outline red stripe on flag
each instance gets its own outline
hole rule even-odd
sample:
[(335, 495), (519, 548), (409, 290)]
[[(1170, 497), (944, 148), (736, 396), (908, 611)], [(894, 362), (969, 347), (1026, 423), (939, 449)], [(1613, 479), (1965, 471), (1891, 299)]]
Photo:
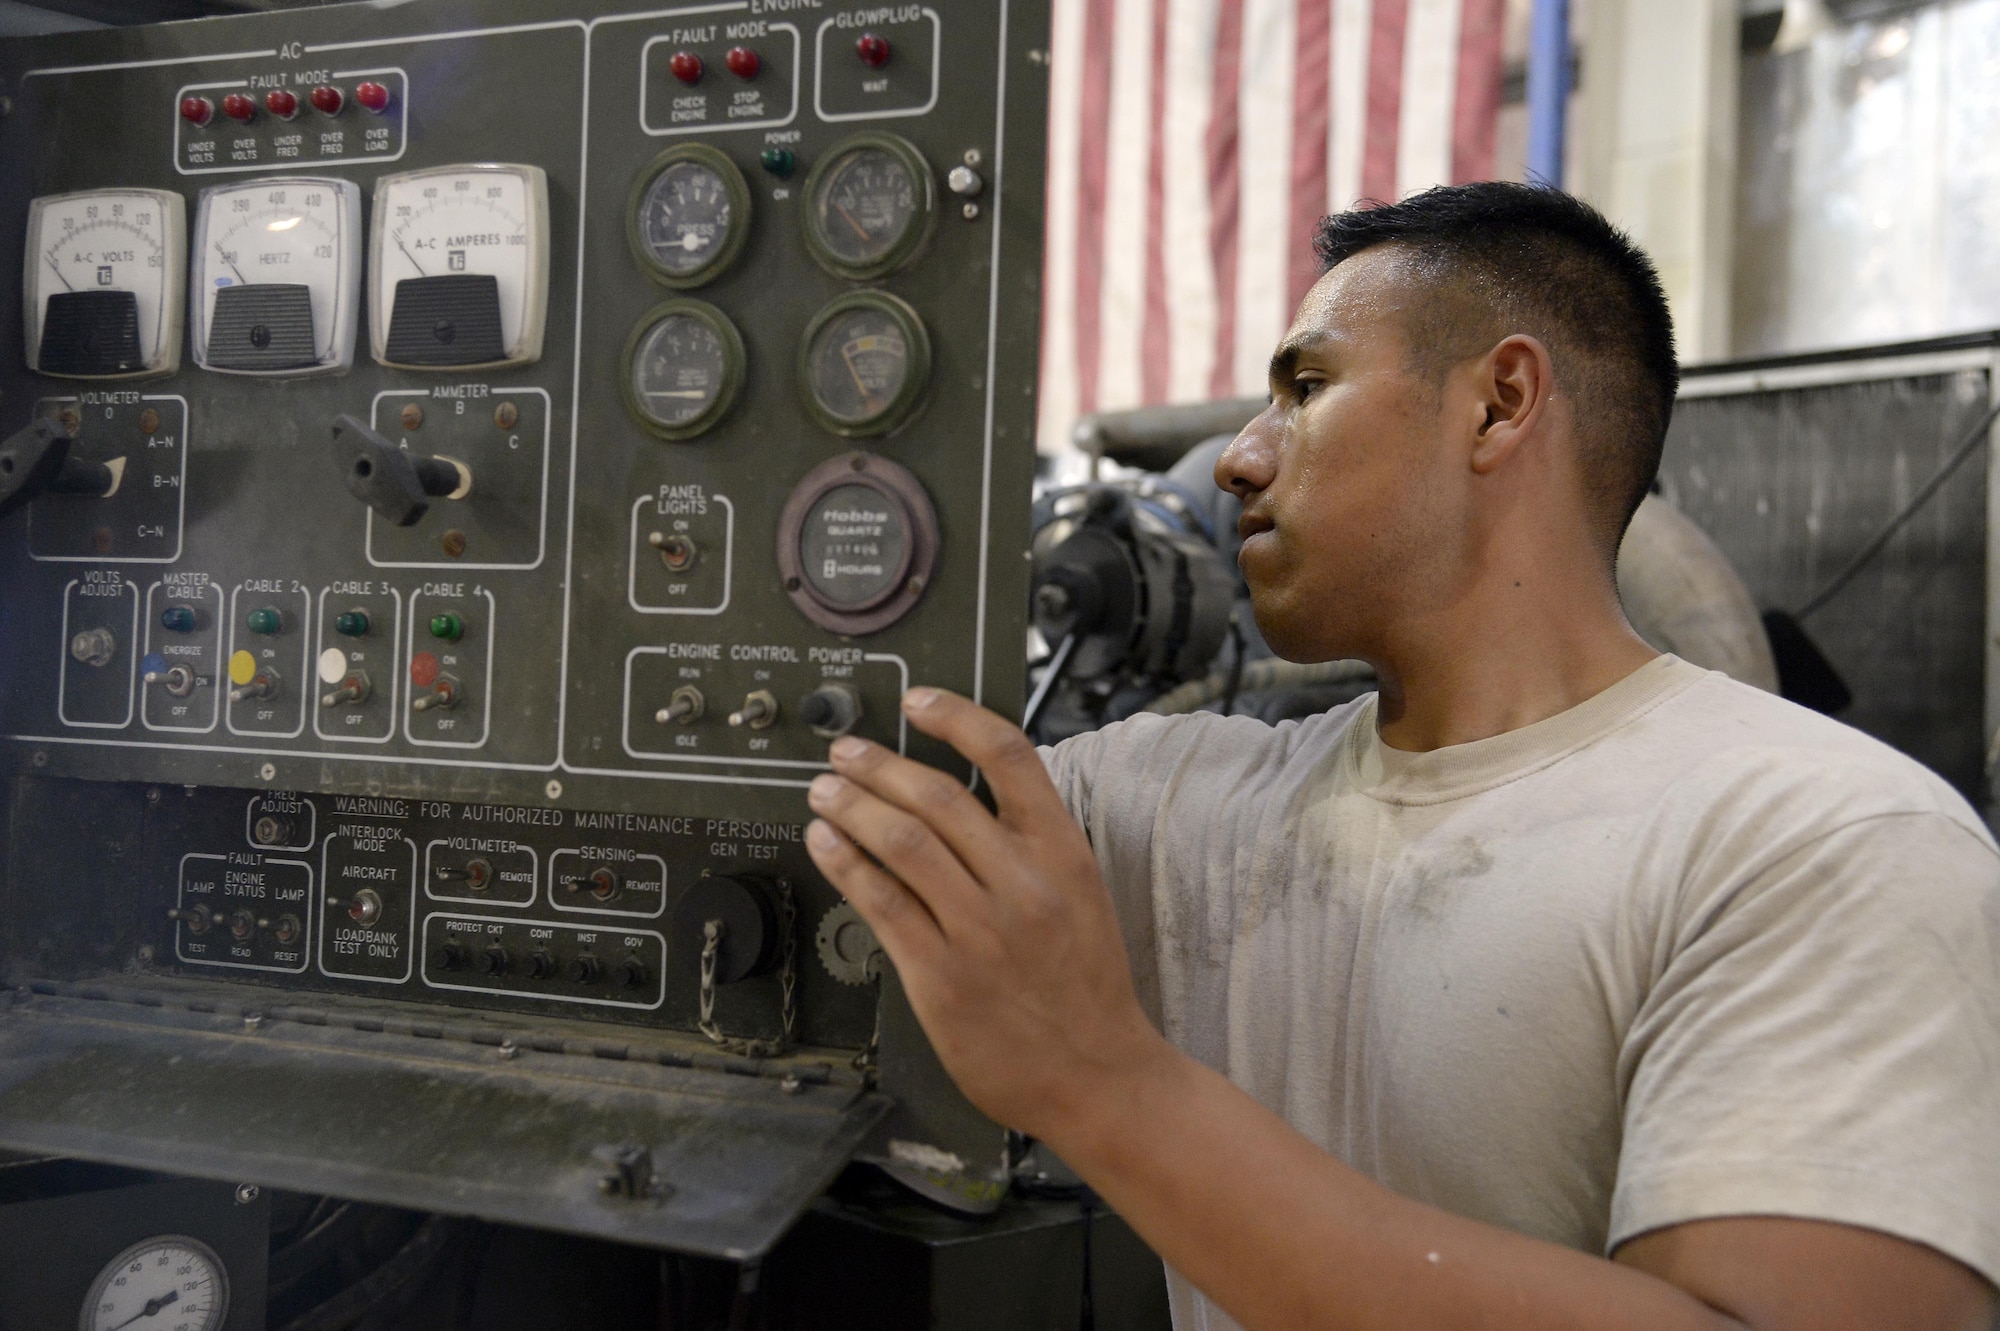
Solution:
[(1150, 128), (1146, 221), (1145, 316), (1140, 346), (1142, 401), (1148, 405), (1168, 401), (1172, 332), (1168, 311), (1163, 233), (1165, 217), (1165, 152), (1162, 133), (1166, 107), (1168, 0), (1154, 0)]
[(1489, 179), (1493, 173), (1497, 122), (1502, 99), (1503, 69), (1503, 31), (1505, 0), (1462, 0), (1460, 34), (1452, 138), (1452, 179), (1456, 184)]
[(1405, 37), (1407, 22), (1407, 0), (1373, 0), (1367, 78), (1366, 123), (1361, 186), (1364, 198), (1387, 203), (1396, 199)]
[(1085, 62), (1081, 96), (1076, 261), (1075, 316), (1078, 367), (1078, 412), (1083, 415), (1096, 410), (1100, 348), (1102, 268), (1107, 190), (1108, 127), (1110, 122), (1111, 59), (1117, 0), (1082, 0), (1086, 5), (1082, 58)]
[(1207, 171), (1211, 204), (1211, 250), (1216, 280), (1217, 308), (1216, 355), (1209, 393), (1216, 398), (1234, 397), (1233, 364), (1236, 323), (1235, 307), (1240, 210), (1238, 141), (1239, 121), (1239, 72), (1242, 36), (1242, 5), (1236, 0), (1220, 0), (1217, 22), (1211, 116), (1206, 138)]
[(1325, 212), (1328, 187), (1329, 88), (1333, 0), (1299, 0), (1296, 13), (1294, 98), (1289, 235), (1287, 239), (1288, 296), (1294, 308), (1318, 277), (1318, 265), (1311, 244), (1316, 225)]

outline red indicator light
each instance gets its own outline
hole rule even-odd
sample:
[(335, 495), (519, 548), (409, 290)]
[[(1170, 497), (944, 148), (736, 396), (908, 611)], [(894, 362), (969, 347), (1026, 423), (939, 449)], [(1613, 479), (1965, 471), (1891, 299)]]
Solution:
[(181, 100), (179, 110), (182, 117), (196, 126), (205, 126), (211, 119), (213, 112), (213, 105), (207, 98), (196, 96), (189, 96)]
[(225, 113), (233, 119), (246, 124), (252, 121), (256, 115), (256, 103), (250, 96), (240, 93), (231, 93), (223, 98), (222, 107)]
[(412, 683), (419, 688), (429, 688), (436, 680), (440, 672), (440, 663), (435, 654), (427, 651), (418, 653), (411, 659), (410, 672)]
[(309, 95), (309, 100), (314, 109), (328, 116), (338, 115), (343, 108), (345, 97), (337, 85), (323, 84), (315, 87)]
[(743, 80), (755, 79), (761, 68), (761, 59), (756, 50), (743, 46), (730, 48), (725, 57), (727, 67), (731, 73)]
[(885, 38), (873, 33), (865, 33), (856, 40), (855, 48), (857, 57), (866, 65), (872, 68), (881, 68), (889, 62), (891, 55), (890, 43)]
[(296, 115), (298, 108), (298, 100), (295, 94), (287, 90), (280, 89), (267, 92), (264, 99), (264, 105), (271, 114), (281, 119), (290, 120)]
[(358, 85), (355, 90), (355, 98), (364, 109), (374, 114), (381, 114), (389, 107), (391, 95), (390, 90), (384, 85), (370, 80)]
[(669, 61), (670, 72), (684, 84), (692, 85), (700, 81), (704, 73), (705, 67), (700, 57), (692, 52), (683, 50), (675, 53)]

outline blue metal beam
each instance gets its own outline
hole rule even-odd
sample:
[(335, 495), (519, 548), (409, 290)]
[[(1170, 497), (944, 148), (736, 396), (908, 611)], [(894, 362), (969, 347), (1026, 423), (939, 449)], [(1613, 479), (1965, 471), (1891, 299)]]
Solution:
[(1528, 178), (1560, 189), (1563, 185), (1566, 113), (1570, 90), (1569, 0), (1534, 0), (1527, 82), (1528, 139), (1526, 162)]

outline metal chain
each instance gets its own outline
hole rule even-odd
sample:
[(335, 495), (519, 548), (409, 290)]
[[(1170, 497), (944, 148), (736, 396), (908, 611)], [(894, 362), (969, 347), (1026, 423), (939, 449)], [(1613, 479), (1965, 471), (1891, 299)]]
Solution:
[(777, 1057), (792, 1045), (796, 1030), (796, 953), (795, 904), (790, 882), (784, 883), (780, 908), (781, 960), (781, 1034), (775, 1041), (725, 1035), (714, 1022), (715, 968), (725, 926), (721, 919), (709, 919), (704, 926), (700, 973), (698, 1030), (716, 1046), (735, 1055), (757, 1058)]
[(872, 1078), (876, 1070), (881, 1036), (881, 999), (878, 985), (875, 1021), (871, 1034), (865, 1047), (856, 1054), (851, 1061), (851, 1066)]

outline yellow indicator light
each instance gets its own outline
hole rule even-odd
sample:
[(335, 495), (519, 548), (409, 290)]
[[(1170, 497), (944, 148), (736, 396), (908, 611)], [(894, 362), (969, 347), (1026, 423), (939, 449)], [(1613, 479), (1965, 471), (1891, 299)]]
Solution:
[(239, 650), (233, 653), (229, 661), (229, 677), (233, 685), (242, 686), (249, 685), (256, 673), (256, 662), (252, 654), (245, 650)]

